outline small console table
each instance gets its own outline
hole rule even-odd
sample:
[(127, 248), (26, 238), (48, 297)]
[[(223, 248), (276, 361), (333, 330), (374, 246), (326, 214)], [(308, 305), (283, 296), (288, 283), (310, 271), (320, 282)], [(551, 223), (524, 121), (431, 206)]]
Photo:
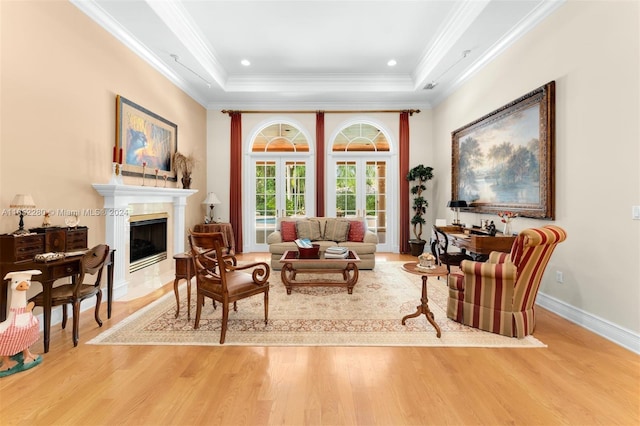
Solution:
[(178, 285), (181, 279), (185, 279), (187, 283), (187, 317), (189, 321), (190, 319), (191, 284), (191, 279), (196, 275), (192, 263), (192, 256), (188, 253), (180, 253), (173, 256), (175, 263), (175, 271), (176, 269), (174, 284), (174, 292), (176, 300), (176, 312), (175, 317), (179, 317), (180, 307)]

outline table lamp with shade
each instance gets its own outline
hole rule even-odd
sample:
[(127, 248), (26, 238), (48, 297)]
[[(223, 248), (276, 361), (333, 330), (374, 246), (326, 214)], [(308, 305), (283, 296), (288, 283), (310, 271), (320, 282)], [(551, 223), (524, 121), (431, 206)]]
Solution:
[(14, 197), (9, 207), (13, 209), (18, 209), (20, 217), (19, 225), (19, 229), (13, 232), (14, 235), (19, 235), (26, 234), (29, 232), (24, 229), (24, 223), (23, 219), (24, 215), (24, 209), (35, 208), (35, 204), (31, 195), (29, 194), (18, 194), (14, 196)]
[(447, 207), (449, 207), (453, 209), (455, 213), (455, 218), (453, 222), (454, 225), (460, 225), (459, 214), (460, 208), (464, 208), (468, 207), (467, 202), (464, 200), (452, 200), (447, 203)]
[(220, 204), (221, 204), (221, 202), (218, 198), (215, 193), (211, 192), (209, 192), (203, 203), (204, 204), (208, 205), (210, 209), (209, 216), (209, 223), (215, 223), (215, 221), (213, 215), (213, 210), (215, 205)]

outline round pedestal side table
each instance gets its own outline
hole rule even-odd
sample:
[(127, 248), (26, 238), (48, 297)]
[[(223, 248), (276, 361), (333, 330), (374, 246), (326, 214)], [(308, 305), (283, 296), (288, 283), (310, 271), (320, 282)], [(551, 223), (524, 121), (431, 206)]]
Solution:
[(429, 322), (436, 330), (436, 334), (438, 338), (442, 337), (440, 328), (434, 319), (434, 315), (430, 310), (428, 306), (427, 287), (427, 283), (430, 276), (434, 277), (447, 276), (448, 272), (446, 266), (435, 266), (434, 268), (430, 269), (419, 267), (419, 263), (414, 262), (404, 263), (402, 267), (405, 271), (422, 276), (422, 285), (421, 304), (417, 306), (417, 309), (415, 313), (404, 316), (401, 322), (404, 326), (407, 319), (418, 317), (419, 315), (424, 314)]

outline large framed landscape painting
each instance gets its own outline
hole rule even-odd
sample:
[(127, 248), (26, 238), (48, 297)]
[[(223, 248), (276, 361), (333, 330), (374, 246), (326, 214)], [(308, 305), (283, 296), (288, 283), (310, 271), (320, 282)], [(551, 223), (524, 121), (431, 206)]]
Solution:
[(555, 131), (555, 82), (552, 81), (469, 124), (452, 132), (452, 200), (465, 200), (469, 206), (468, 211), (480, 213), (493, 213), (508, 210), (524, 217), (554, 219), (555, 212), (554, 187), (555, 163), (554, 145)]
[(134, 176), (142, 176), (143, 172), (148, 176), (153, 176), (157, 174), (161, 179), (166, 176), (168, 180), (176, 181), (176, 176), (172, 166), (173, 156), (177, 149), (177, 125), (117, 94), (116, 101), (116, 148), (122, 150), (121, 156), (123, 175)]

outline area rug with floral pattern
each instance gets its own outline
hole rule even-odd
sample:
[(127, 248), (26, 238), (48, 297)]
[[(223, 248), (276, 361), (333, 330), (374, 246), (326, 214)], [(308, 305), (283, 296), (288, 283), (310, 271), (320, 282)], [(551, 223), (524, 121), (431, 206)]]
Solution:
[[(289, 296), (280, 279), (280, 271), (272, 271), (270, 278), (269, 305), (269, 321), (264, 325), (264, 308), (262, 294), (241, 300), (237, 304), (237, 311), (230, 310), (225, 345), (277, 346), (417, 346), (450, 347), (508, 347), (533, 348), (547, 346), (531, 335), (521, 339), (511, 338), (479, 330), (455, 322), (445, 317), (448, 294), (445, 279), (430, 278), (428, 285), (429, 306), (442, 332), (441, 338), (437, 338), (435, 330), (424, 315), (407, 320), (404, 326), (400, 320), (406, 315), (414, 312), (420, 303), (421, 277), (404, 271), (401, 262), (380, 262), (376, 263), (375, 270), (360, 271), (359, 279), (351, 295), (342, 287), (296, 287)], [(222, 307), (214, 308), (209, 298), (204, 305), (199, 328), (194, 330), (195, 304), (195, 278), (191, 300), (191, 319), (187, 319), (186, 284), (180, 286), (180, 315), (175, 319), (176, 303), (173, 292), (168, 293), (99, 335), (87, 343), (109, 345), (219, 345)]]

